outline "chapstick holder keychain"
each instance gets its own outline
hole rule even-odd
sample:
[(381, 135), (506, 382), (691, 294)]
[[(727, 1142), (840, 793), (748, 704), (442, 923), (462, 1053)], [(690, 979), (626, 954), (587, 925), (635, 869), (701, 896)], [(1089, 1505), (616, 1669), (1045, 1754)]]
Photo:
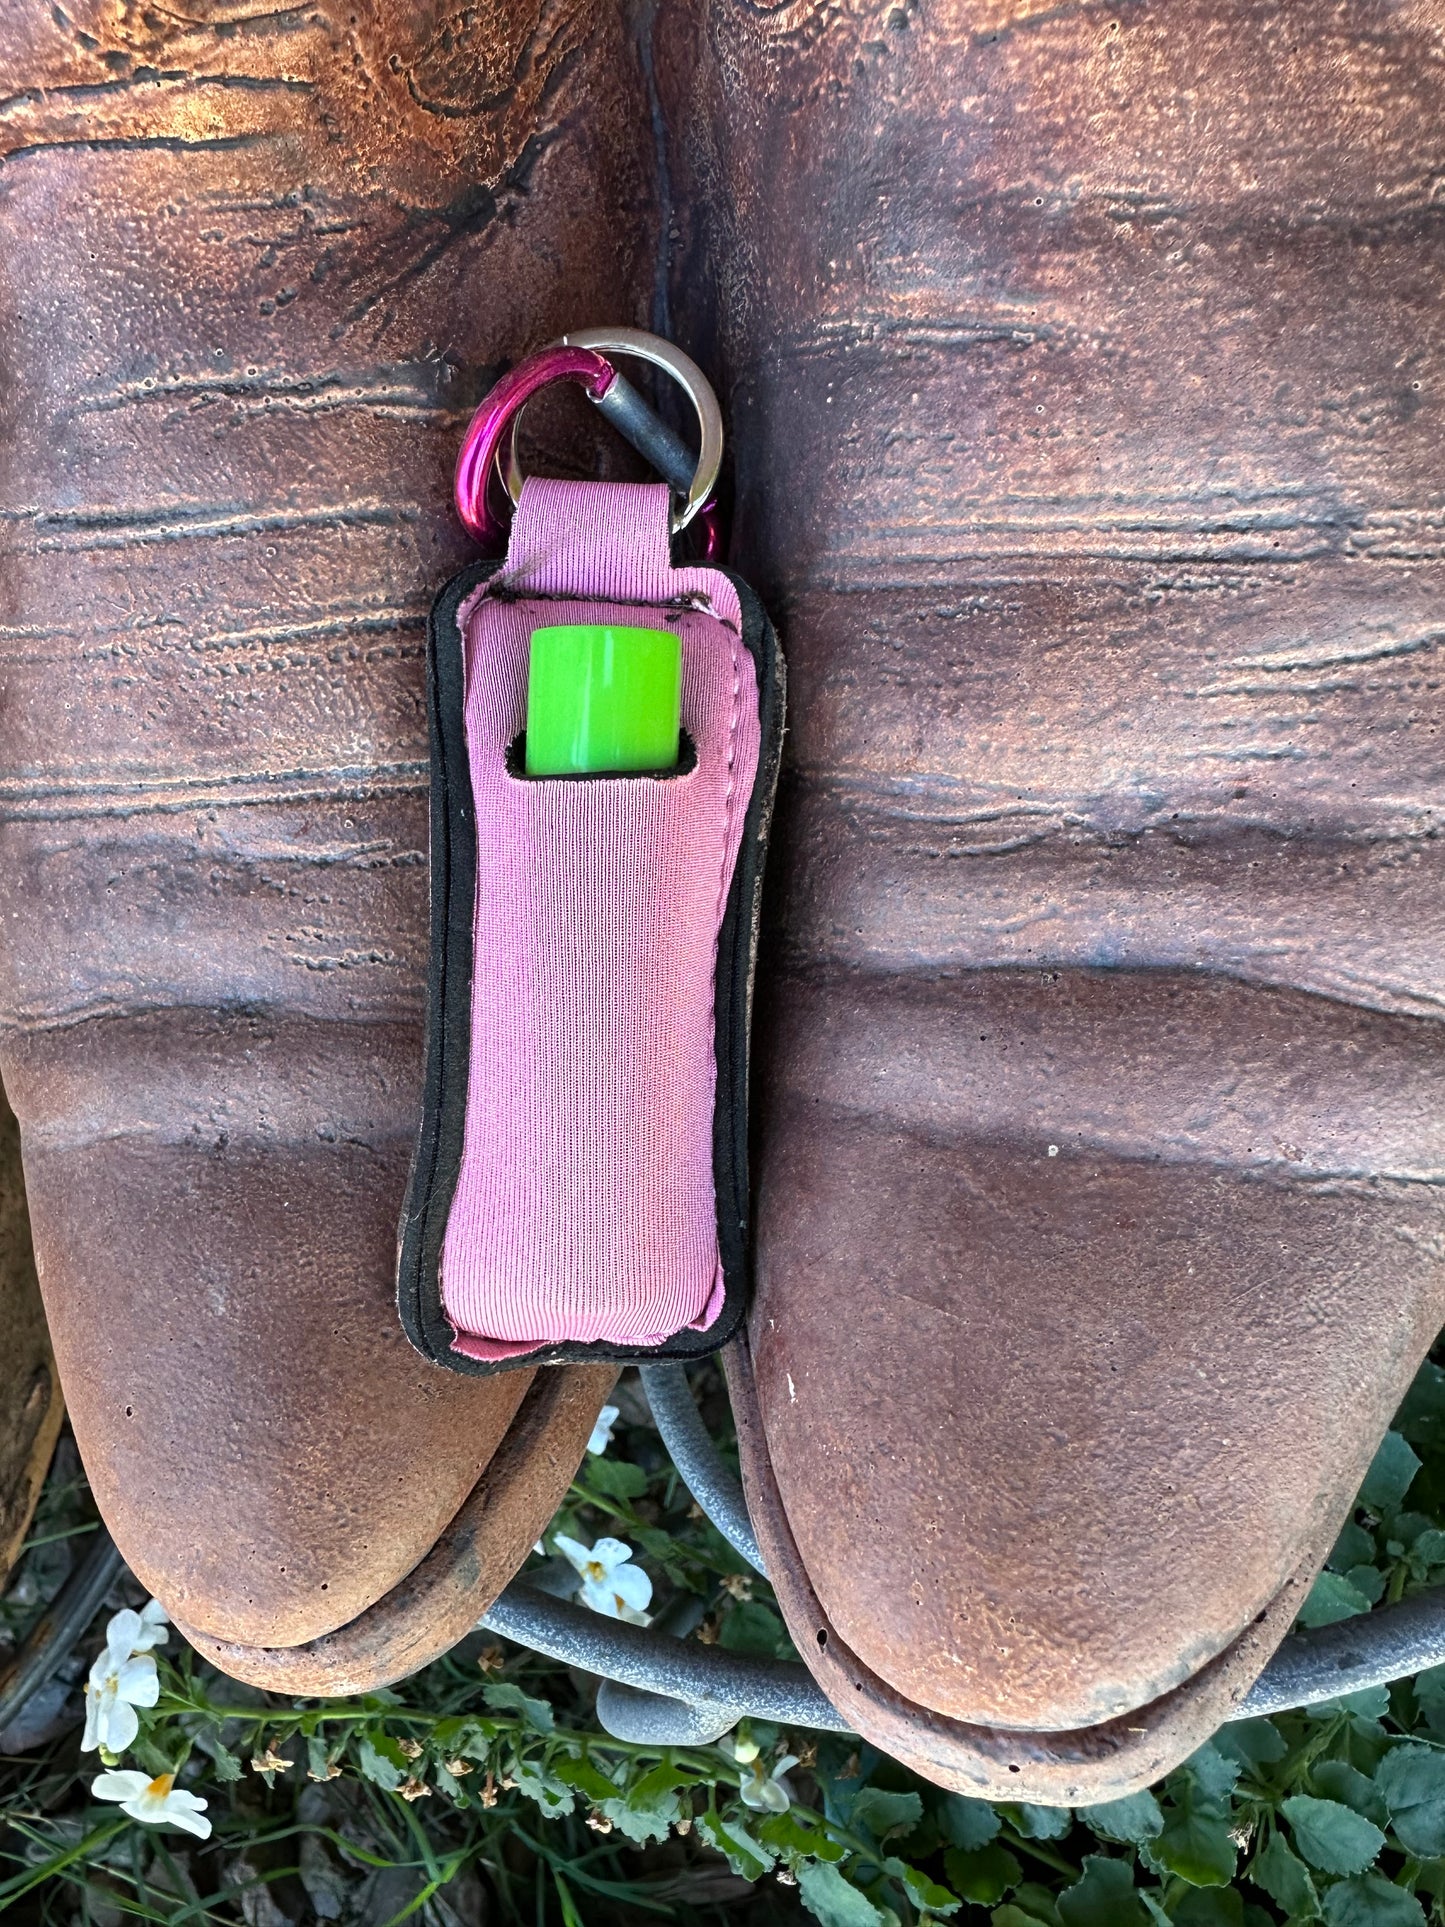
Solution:
[[(748, 1038), (764, 856), (783, 731), (784, 669), (768, 619), (748, 586), (718, 566), (673, 566), (673, 538), (697, 516), (713, 546), (711, 493), (721, 455), (721, 421), (710, 387), (692, 362), (658, 338), (624, 329), (582, 331), (530, 358), (499, 383), (472, 421), (457, 470), (458, 509), (470, 531), (502, 557), (467, 568), (434, 605), (428, 649), (431, 738), (431, 937), (424, 1109), (399, 1238), (398, 1304), (410, 1341), (432, 1360), (470, 1374), (569, 1361), (691, 1358), (718, 1348), (739, 1324), (748, 1288)], [(536, 389), (561, 378), (575, 382), (669, 480), (648, 485), (521, 479), (515, 456), (516, 416)], [(678, 378), (698, 412), (702, 448), (695, 459), (616, 369), (610, 355), (641, 356)]]

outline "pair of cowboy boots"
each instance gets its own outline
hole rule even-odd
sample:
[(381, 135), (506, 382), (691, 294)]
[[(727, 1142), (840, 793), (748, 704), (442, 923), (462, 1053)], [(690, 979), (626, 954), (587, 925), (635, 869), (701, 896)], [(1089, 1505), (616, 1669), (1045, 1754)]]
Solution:
[[(419, 1106), (427, 872), (422, 646), (427, 601), (467, 555), (446, 495), (461, 428), (498, 368), (575, 323), (652, 324), (720, 375), (735, 461), (734, 557), (769, 601), (789, 658), (791, 705), (754, 1040), (756, 1300), (728, 1365), (755, 1525), (798, 1650), (856, 1729), (945, 1785), (1038, 1800), (1102, 1800), (1155, 1778), (1228, 1717), (1292, 1618), (1445, 1307), (1440, 1081), (1438, 253), (1430, 170), (1439, 21), (1407, 7), (1364, 30), (1336, 10), (1042, 8), (1021, 0), (424, 9), (332, 6), (242, 19), (25, 3), (0, 20), (4, 591), (0, 628), (0, 1074), (21, 1121), (41, 1284), (76, 1433), (98, 1501), (129, 1562), (203, 1653), (235, 1675), (293, 1693), (352, 1691), (397, 1678), (455, 1641), (513, 1573), (566, 1489), (613, 1374), (606, 1365), (449, 1377), (409, 1350), (393, 1308), (394, 1233)], [(590, 429), (557, 421), (550, 454), (580, 474), (600, 458)]]

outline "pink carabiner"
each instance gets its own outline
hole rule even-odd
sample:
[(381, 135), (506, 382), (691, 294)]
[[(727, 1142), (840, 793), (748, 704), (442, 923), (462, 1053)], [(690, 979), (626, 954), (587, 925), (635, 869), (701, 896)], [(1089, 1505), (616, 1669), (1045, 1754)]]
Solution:
[(496, 498), (503, 487), (496, 473), (496, 456), (516, 412), (541, 388), (557, 380), (572, 380), (583, 386), (595, 401), (606, 393), (616, 376), (612, 364), (595, 350), (555, 344), (537, 352), (501, 378), (479, 406), (469, 426), (460, 451), (455, 475), (455, 499), (459, 517), (471, 536), (491, 551), (505, 547), (507, 522)]
[(699, 510), (693, 526), (702, 533), (696, 541), (692, 560), (698, 564), (710, 565), (720, 563), (723, 551), (723, 541), (720, 506), (716, 495), (711, 495)]

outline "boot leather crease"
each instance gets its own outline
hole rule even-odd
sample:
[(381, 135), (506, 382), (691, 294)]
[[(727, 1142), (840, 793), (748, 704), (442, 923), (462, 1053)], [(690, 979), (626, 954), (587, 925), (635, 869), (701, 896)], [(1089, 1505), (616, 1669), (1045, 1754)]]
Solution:
[(0, 10), (0, 278), (0, 597), (0, 1074), (19, 1120), (42, 1289), (74, 1429), (98, 1503), (128, 1562), (198, 1648), (233, 1676), (306, 1695), (366, 1690), (409, 1673), (458, 1640), (517, 1569), (567, 1489), (614, 1374), (608, 1366), (471, 1380), (441, 1372), (410, 1350), (394, 1310), (395, 1237), (419, 1103), (428, 885), (423, 646), (430, 598), (472, 552), (449, 506), (450, 472), (467, 417), (501, 365), (586, 315), (635, 318), (633, 288), (650, 286), (650, 152), (634, 153), (647, 105), (630, 47), (604, 9), (538, 39), (496, 10), (458, 46), (408, 9), (313, 8), (226, 24), (88, 4)]
[(1441, 20), (1412, 9), (1371, 24), (1318, 3), (1278, 10), (1211, 0), (1140, 10), (949, 0), (930, 7), (665, 10), (658, 59), (678, 206), (701, 210), (676, 277), (690, 344), (722, 380), (738, 473), (734, 559), (773, 607), (788, 660), (791, 734), (770, 864), (772, 953), (759, 964), (757, 1298), (730, 1370), (749, 1506), (791, 1633), (823, 1689), (863, 1735), (932, 1779), (969, 1793), (1049, 1803), (1102, 1802), (1155, 1780), (1229, 1719), (1294, 1617), (1445, 1310), (1441, 617), (1441, 223), (1429, 204)]

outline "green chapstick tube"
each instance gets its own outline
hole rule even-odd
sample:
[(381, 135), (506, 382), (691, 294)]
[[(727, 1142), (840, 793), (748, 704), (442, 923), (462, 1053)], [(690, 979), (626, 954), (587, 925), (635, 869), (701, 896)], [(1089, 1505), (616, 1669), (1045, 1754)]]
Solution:
[(524, 768), (528, 776), (569, 776), (603, 773), (654, 773), (675, 769), (679, 759), (681, 675), (681, 642), (674, 632), (656, 629), (581, 624), (538, 628), (531, 633)]

